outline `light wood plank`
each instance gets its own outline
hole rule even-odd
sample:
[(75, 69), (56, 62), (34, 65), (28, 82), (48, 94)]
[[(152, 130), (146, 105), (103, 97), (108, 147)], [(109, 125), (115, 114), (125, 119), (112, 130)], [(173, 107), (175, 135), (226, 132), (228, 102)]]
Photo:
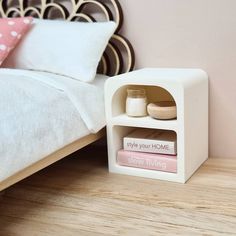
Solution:
[(107, 164), (105, 148), (92, 146), (81, 150), (68, 158), (62, 160), (6, 190), (0, 202), (0, 216), (1, 234), (6, 235), (136, 235), (235, 235), (236, 229), (236, 190), (235, 186), (236, 180), (236, 160), (209, 159), (186, 184), (181, 184), (114, 174), (109, 174), (107, 170)]

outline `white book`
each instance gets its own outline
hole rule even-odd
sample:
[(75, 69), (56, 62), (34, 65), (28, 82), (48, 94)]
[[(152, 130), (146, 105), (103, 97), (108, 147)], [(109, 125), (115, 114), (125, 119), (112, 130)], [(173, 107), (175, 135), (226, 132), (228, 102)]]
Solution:
[(141, 129), (141, 128), (135, 130), (123, 138), (123, 144), (124, 150), (130, 151), (145, 152), (152, 153), (156, 153), (172, 155), (176, 155), (177, 154), (177, 150), (176, 133), (173, 131), (161, 130), (145, 129)]

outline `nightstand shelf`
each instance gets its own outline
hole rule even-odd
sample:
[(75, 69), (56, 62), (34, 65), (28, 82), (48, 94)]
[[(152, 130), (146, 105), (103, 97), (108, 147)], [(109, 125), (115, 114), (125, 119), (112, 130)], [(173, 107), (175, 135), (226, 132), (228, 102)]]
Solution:
[(149, 116), (143, 117), (130, 117), (125, 114), (121, 114), (121, 115), (116, 116), (111, 119), (111, 123), (114, 125), (126, 126), (130, 126), (144, 128), (161, 129), (168, 130), (172, 130), (177, 131), (177, 120), (160, 120), (154, 119)]
[(126, 174), (136, 176), (144, 177), (148, 178), (157, 179), (157, 175), (158, 177), (158, 179), (160, 179), (168, 181), (175, 181), (178, 174), (174, 173), (160, 171), (143, 169), (131, 167), (125, 166), (121, 166), (117, 164), (116, 164), (115, 168), (111, 167), (110, 171), (116, 173), (122, 174)]
[[(208, 78), (206, 73), (199, 69), (156, 69), (144, 69), (135, 71), (110, 78), (106, 83), (105, 88), (105, 101), (107, 125), (107, 130), (109, 165), (109, 171), (111, 172), (138, 176), (184, 183), (198, 168), (208, 157)], [(177, 172), (173, 173), (122, 166), (118, 165), (116, 161), (118, 151), (123, 148), (123, 138), (133, 130), (140, 128), (144, 128), (166, 130), (172, 130), (176, 132), (177, 136)], [(160, 120), (154, 119), (148, 116), (136, 118), (125, 115), (125, 105), (127, 89), (127, 88), (141, 87), (146, 89), (149, 102), (161, 101), (166, 100), (175, 101), (177, 108), (177, 119), (171, 120)]]

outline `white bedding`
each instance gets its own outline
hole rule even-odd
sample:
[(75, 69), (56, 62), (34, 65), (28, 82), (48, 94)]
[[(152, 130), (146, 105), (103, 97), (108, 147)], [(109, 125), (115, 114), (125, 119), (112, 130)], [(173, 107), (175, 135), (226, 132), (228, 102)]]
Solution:
[(99, 74), (92, 84), (82, 82), (58, 75), (42, 72), (38, 72), (8, 69), (0, 69), (0, 182), (17, 172), (70, 143), (90, 133), (95, 133), (105, 126), (105, 120), (103, 94), (104, 83), (107, 77)]

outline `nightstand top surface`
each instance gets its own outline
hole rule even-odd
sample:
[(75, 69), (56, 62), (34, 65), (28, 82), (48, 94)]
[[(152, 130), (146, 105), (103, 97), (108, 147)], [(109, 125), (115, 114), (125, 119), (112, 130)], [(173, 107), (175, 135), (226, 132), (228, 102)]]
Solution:
[(148, 82), (146, 83), (157, 82), (164, 83), (169, 82), (181, 84), (185, 86), (185, 85), (189, 85), (189, 84), (203, 81), (207, 81), (208, 78), (207, 73), (200, 69), (183, 68), (145, 68), (126, 73), (116, 76), (112, 77), (107, 81), (113, 81), (117, 80), (117, 82), (129, 83), (130, 82), (143, 83)]

